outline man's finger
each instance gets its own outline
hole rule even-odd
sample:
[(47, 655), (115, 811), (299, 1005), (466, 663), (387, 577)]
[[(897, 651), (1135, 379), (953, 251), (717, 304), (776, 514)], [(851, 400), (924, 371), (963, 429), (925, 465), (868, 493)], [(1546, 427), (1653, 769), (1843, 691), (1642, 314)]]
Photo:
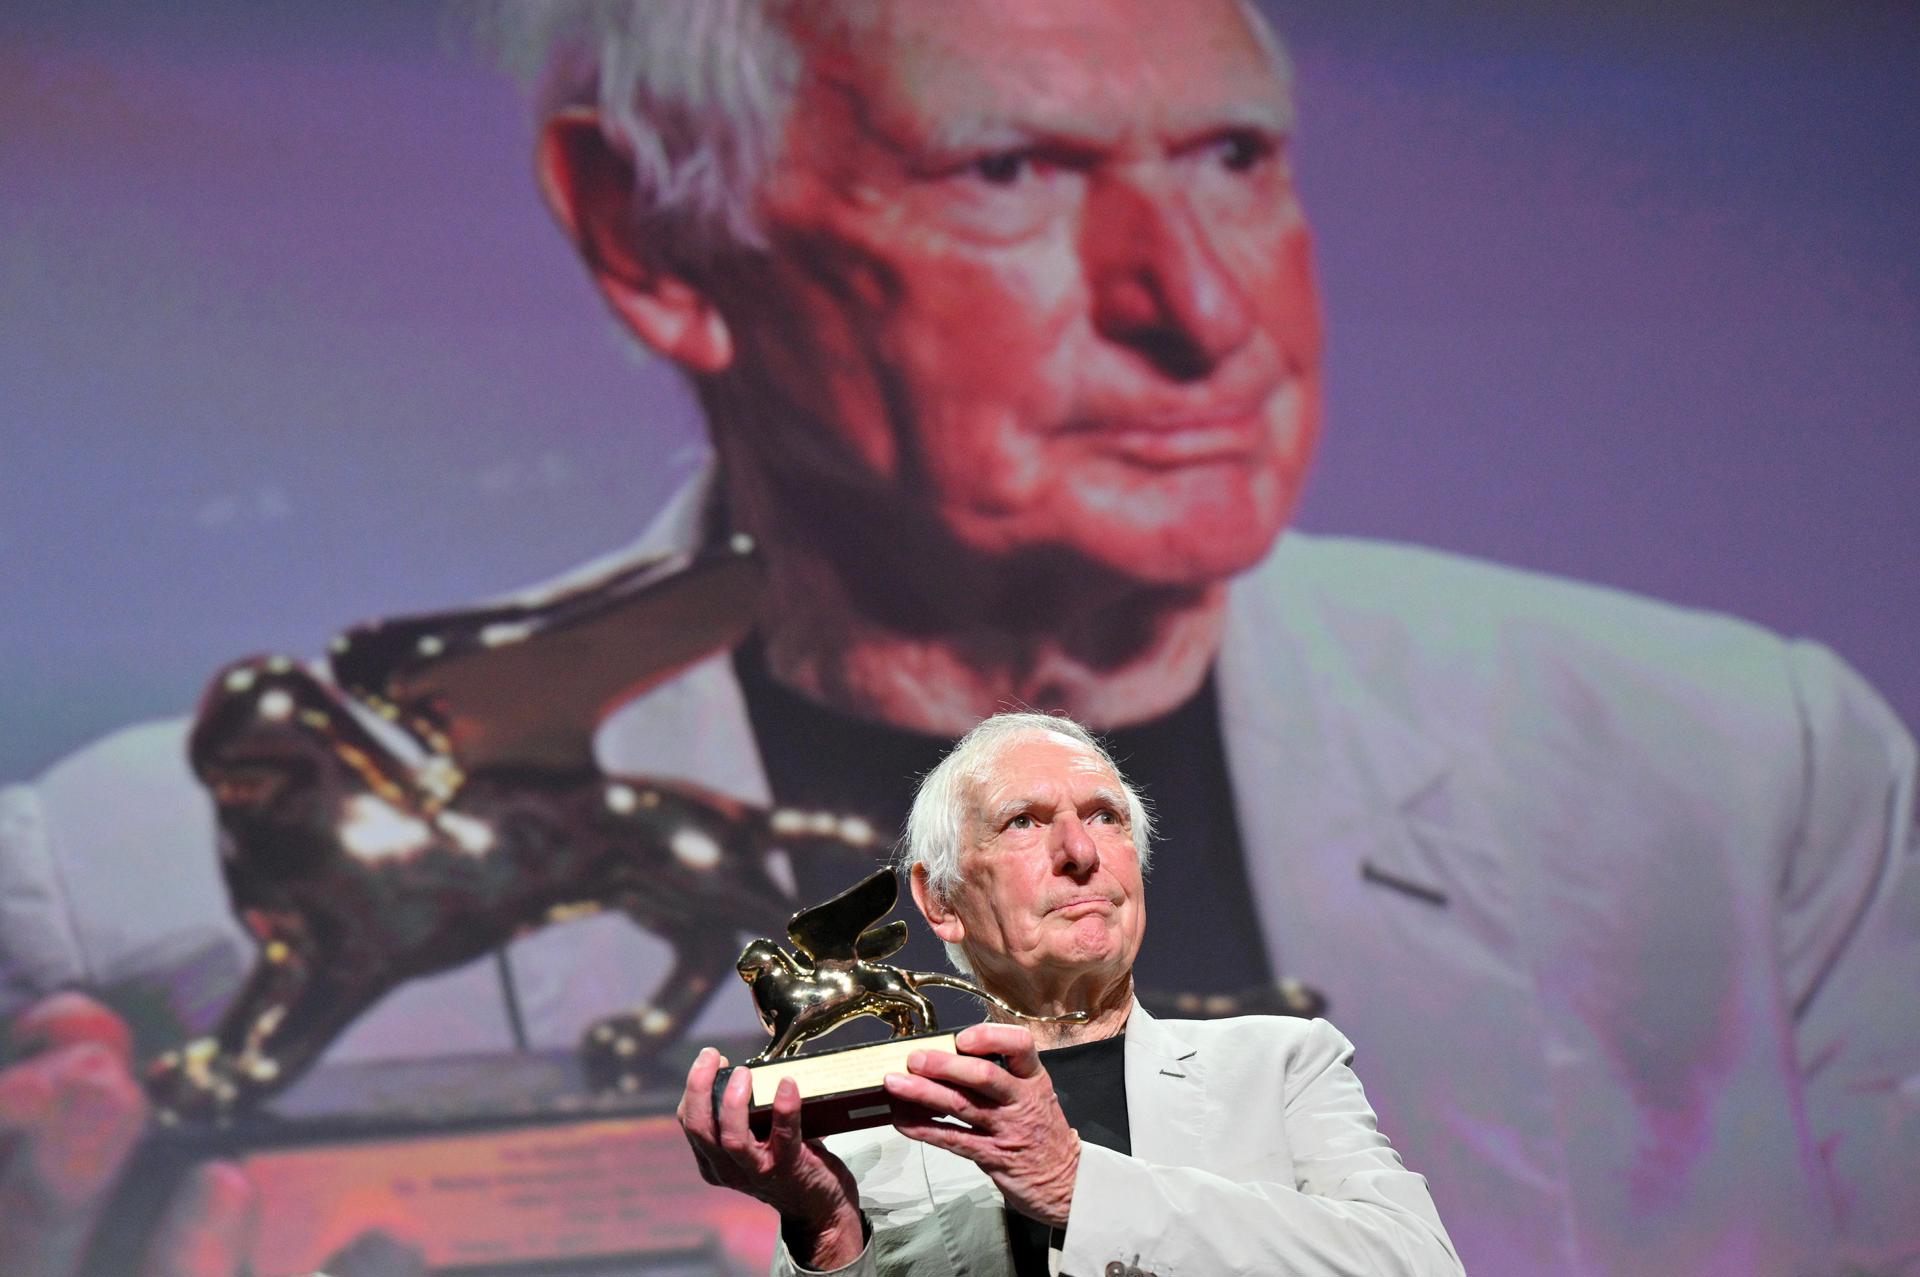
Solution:
[(730, 1077), (722, 1097), (718, 1139), (719, 1145), (735, 1162), (744, 1167), (757, 1168), (761, 1152), (760, 1142), (753, 1136), (748, 1123), (748, 1109), (751, 1092), (751, 1077), (749, 1068), (740, 1067)]
[(258, 1218), (258, 1197), (244, 1172), (232, 1164), (215, 1162), (197, 1167), (177, 1191), (149, 1247), (142, 1277), (227, 1277), (244, 1272)]
[(985, 1110), (966, 1093), (928, 1078), (912, 1074), (890, 1073), (884, 1079), (885, 1090), (892, 1100), (918, 1107), (931, 1113), (956, 1117), (972, 1126), (979, 1126), (989, 1119)]
[(713, 1098), (713, 1086), (718, 1070), (726, 1065), (725, 1057), (709, 1046), (701, 1050), (690, 1069), (687, 1086), (676, 1112), (703, 1181), (710, 1185), (720, 1186), (728, 1182), (714, 1159), (721, 1156)]
[(714, 1080), (722, 1063), (722, 1057), (710, 1046), (699, 1051), (690, 1069), (685, 1089), (676, 1115), (690, 1138), (711, 1143), (715, 1136), (712, 1096)]
[(791, 1162), (802, 1146), (801, 1127), (802, 1104), (797, 1083), (791, 1077), (780, 1079), (772, 1106), (771, 1128), (766, 1143), (767, 1152), (775, 1166), (782, 1166)]
[(1001, 1055), (1007, 1058), (1007, 1068), (1015, 1077), (1030, 1078), (1042, 1071), (1032, 1031), (1017, 1025), (988, 1023), (968, 1027), (957, 1036), (956, 1044), (962, 1052), (970, 1056)]
[(144, 1094), (110, 1046), (86, 1039), (33, 1057), (0, 1071), (0, 1139), (11, 1146), (6, 1176), (12, 1192), (24, 1192), (45, 1208), (56, 1212), (80, 1209), (104, 1192), (120, 1172), (138, 1140), (147, 1114)]
[(903, 1114), (896, 1117), (893, 1125), (901, 1135), (972, 1160), (985, 1148), (985, 1137), (978, 1133), (937, 1121), (932, 1118)]
[(56, 1091), (49, 1067), (50, 1057), (44, 1056), (16, 1064), (0, 1071), (0, 1141), (36, 1126), (53, 1105)]
[(83, 1042), (93, 1042), (104, 1048), (125, 1067), (130, 1067), (132, 1058), (131, 1033), (122, 1019), (100, 1003), (81, 993), (66, 990), (41, 999), (15, 1017), (7, 1031), (10, 1058), (57, 1049)]
[(982, 1097), (998, 1103), (1007, 1103), (1015, 1097), (1017, 1088), (1012, 1074), (994, 1061), (971, 1055), (958, 1055), (935, 1051), (915, 1051), (908, 1056), (908, 1069), (913, 1074), (977, 1092)]

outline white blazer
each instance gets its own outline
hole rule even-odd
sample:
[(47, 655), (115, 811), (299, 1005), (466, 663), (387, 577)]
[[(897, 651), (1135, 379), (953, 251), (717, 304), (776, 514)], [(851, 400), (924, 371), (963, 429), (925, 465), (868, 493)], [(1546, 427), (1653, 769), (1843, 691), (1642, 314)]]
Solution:
[[(1065, 1277), (1101, 1277), (1114, 1262), (1171, 1277), (1178, 1274), (1321, 1277), (1457, 1274), (1462, 1271), (1421, 1176), (1407, 1170), (1375, 1126), (1344, 1038), (1327, 1022), (1258, 1017), (1213, 1021), (1155, 1020), (1136, 1004), (1127, 1024), (1124, 1065), (1132, 1154), (1084, 1143), (1058, 1270)], [(865, 1254), (842, 1271), (852, 1277), (912, 1274), (916, 1277), (1010, 1277), (1013, 1271), (1002, 1195), (972, 1162), (880, 1128), (827, 1141), (855, 1175), (873, 1235)], [(773, 1264), (777, 1277), (803, 1272), (782, 1247)]]

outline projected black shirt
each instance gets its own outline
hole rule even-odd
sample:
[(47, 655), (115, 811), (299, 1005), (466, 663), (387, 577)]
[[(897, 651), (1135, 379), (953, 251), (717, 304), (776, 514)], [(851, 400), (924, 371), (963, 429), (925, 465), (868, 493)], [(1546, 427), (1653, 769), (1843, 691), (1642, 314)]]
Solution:
[[(1221, 735), (1215, 680), (1211, 673), (1193, 697), (1162, 717), (1103, 735), (1126, 777), (1152, 805), (1158, 830), (1148, 882), (1146, 935), (1135, 970), (1137, 988), (1153, 992), (1231, 992), (1271, 982), (1266, 946), (1255, 916)], [(774, 798), (780, 804), (862, 815), (891, 843), (903, 824), (918, 780), (951, 748), (952, 740), (865, 721), (822, 707), (773, 679), (757, 643), (738, 648), (734, 660)], [(815, 860), (793, 865), (801, 900), (821, 901), (852, 884), (859, 868)], [(923, 969), (946, 970), (945, 955), (919, 918), (910, 914), (913, 939), (895, 962)]]

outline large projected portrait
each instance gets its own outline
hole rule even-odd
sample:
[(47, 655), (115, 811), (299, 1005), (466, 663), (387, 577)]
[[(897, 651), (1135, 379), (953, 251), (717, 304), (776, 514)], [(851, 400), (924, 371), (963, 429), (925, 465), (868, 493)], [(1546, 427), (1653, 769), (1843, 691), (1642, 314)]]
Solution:
[[(672, 1117), (696, 1049), (751, 1054), (758, 1029), (740, 948), (889, 862), (918, 780), (979, 721), (1007, 708), (1066, 714), (1095, 731), (1152, 808), (1151, 899), (1133, 994), (1161, 1020), (1324, 1016), (1354, 1043), (1372, 1107), (1473, 1273), (1898, 1273), (1920, 1260), (1920, 845), (1915, 806), (1920, 600), (1920, 300), (1910, 75), (1920, 21), (1903, 5), (1597, 15), (1576, 4), (1353, 12), (1257, 0), (718, 0), (259, 6), (232, 1), (171, 11), (125, 2), (24, 10), (0, 27), (0, 554), (10, 613), (0, 644), (0, 1229), (0, 1271), (761, 1271), (775, 1250), (776, 1216), (705, 1185)], [(928, 972), (949, 958), (917, 919), (901, 963)], [(1319, 1191), (1282, 1171), (1253, 1198)]]

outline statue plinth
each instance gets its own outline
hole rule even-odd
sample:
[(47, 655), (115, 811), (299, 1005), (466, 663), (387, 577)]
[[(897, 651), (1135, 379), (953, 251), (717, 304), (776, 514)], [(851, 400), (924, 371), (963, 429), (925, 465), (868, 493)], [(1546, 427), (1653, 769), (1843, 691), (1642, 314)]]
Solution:
[(765, 1255), (732, 1253), (742, 1240), (771, 1236), (768, 1212), (739, 1195), (713, 1193), (700, 1177), (674, 1113), (683, 1089), (666, 1081), (623, 1094), (595, 1094), (575, 1052), (321, 1065), (275, 1103), (220, 1124), (188, 1123), (153, 1129), (105, 1217), (86, 1271), (100, 1275), (137, 1272), (154, 1225), (192, 1167), (210, 1158), (232, 1161), (246, 1171), (261, 1211), (246, 1259), (252, 1272), (267, 1273), (330, 1271), (329, 1260), (372, 1230), (418, 1251), (430, 1270), (541, 1274), (604, 1260), (624, 1273), (727, 1274), (764, 1267)]
[[(896, 1108), (884, 1090), (884, 1076), (891, 1072), (906, 1073), (908, 1056), (917, 1049), (958, 1053), (957, 1032), (936, 1030), (879, 1041), (801, 1054), (750, 1067), (749, 1128), (763, 1140), (771, 1129), (773, 1099), (781, 1079), (794, 1079), (802, 1102), (804, 1136), (816, 1138), (892, 1123)], [(721, 1097), (737, 1066), (721, 1069), (715, 1079), (713, 1095), (717, 1114)]]

